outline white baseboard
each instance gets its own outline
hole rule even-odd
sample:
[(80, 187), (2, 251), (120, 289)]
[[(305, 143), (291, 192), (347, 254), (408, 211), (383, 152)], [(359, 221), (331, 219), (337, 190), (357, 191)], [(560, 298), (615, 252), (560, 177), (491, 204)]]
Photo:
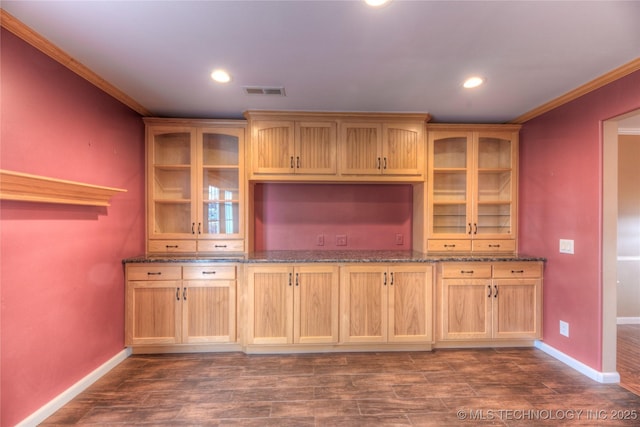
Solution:
[(640, 324), (640, 317), (617, 317), (617, 323), (618, 325), (627, 324)]
[(535, 341), (534, 346), (558, 360), (586, 376), (600, 383), (615, 384), (620, 382), (620, 376), (618, 372), (600, 372), (567, 355), (543, 342), (539, 341)]
[(52, 415), (61, 408), (120, 363), (131, 355), (131, 348), (125, 348), (109, 360), (73, 385), (16, 425), (16, 427), (34, 427)]

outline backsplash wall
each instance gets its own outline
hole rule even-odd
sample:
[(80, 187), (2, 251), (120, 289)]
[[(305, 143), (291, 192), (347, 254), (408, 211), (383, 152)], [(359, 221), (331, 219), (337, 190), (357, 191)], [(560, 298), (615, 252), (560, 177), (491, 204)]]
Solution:
[(255, 250), (410, 250), (412, 246), (411, 238), (412, 226), (412, 186), (408, 184), (315, 184), (261, 183), (255, 185), (254, 194), (254, 234)]

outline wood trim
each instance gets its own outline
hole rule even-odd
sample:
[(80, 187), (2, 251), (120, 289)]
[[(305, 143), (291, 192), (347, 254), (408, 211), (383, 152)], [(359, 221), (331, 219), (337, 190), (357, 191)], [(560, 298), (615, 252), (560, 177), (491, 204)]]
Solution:
[(545, 113), (561, 106), (617, 80), (639, 70), (640, 70), (640, 57), (639, 57), (581, 86), (530, 111), (508, 122), (512, 124), (521, 124)]
[(4, 170), (0, 170), (0, 200), (7, 200), (48, 203), (94, 206), (109, 206), (110, 197), (120, 192), (124, 192), (128, 190), (93, 185), (51, 178)]
[(151, 116), (152, 113), (136, 101), (114, 86), (109, 83), (101, 77), (34, 31), (17, 19), (3, 9), (0, 9), (0, 25), (21, 39), (83, 78), (114, 98), (143, 116)]

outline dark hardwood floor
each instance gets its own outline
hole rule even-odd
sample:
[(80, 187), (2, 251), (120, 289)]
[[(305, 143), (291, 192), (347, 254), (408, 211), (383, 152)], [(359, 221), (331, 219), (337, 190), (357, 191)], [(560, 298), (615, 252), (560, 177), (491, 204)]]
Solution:
[(616, 366), (621, 378), (620, 385), (640, 396), (640, 324), (630, 324), (626, 325), (617, 325), (617, 357)]
[(295, 355), (246, 355), (241, 353), (168, 355), (137, 355), (130, 357), (44, 422), (42, 426), (95, 425), (215, 426), (220, 425), (253, 426), (466, 426), (613, 425), (640, 426), (640, 397), (617, 385), (598, 384), (539, 350), (529, 349), (438, 350), (431, 352), (361, 353)]

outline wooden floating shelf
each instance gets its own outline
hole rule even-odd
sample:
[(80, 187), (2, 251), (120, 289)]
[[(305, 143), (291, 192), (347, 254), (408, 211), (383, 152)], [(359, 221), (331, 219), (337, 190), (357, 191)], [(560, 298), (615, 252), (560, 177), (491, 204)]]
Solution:
[(100, 186), (16, 172), (4, 170), (0, 170), (0, 200), (8, 200), (47, 203), (95, 206), (110, 206), (110, 199), (116, 194), (128, 190)]

